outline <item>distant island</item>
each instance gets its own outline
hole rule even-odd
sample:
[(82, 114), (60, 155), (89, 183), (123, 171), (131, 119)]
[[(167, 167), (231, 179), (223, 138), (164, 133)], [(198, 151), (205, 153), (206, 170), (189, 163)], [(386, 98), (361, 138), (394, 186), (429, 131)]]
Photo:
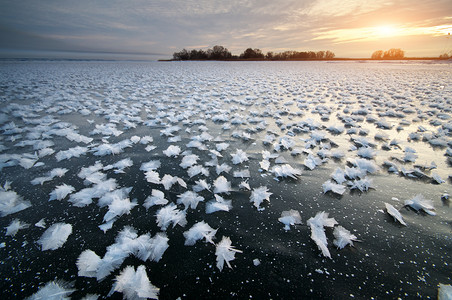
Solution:
[(179, 61), (184, 60), (332, 60), (336, 55), (330, 51), (305, 51), (301, 52), (297, 51), (285, 51), (280, 53), (268, 52), (265, 54), (259, 49), (247, 48), (244, 52), (239, 55), (233, 55), (227, 48), (217, 45), (212, 48), (205, 50), (198, 50), (194, 49), (189, 51), (189, 50), (184, 49), (173, 54), (173, 60)]
[(259, 49), (247, 48), (244, 52), (239, 55), (234, 55), (226, 48), (223, 46), (217, 45), (206, 50), (198, 49), (187, 50), (185, 48), (178, 52), (174, 52), (172, 59), (161, 61), (176, 61), (199, 60), (242, 61), (295, 61), (324, 60), (402, 60), (420, 60), (424, 59), (435, 60), (452, 58), (452, 56), (446, 53), (441, 55), (438, 57), (417, 57), (415, 58), (405, 57), (405, 52), (398, 48), (392, 48), (386, 51), (380, 50), (373, 52), (370, 58), (336, 58), (335, 54), (331, 51), (286, 51), (278, 53), (272, 52), (268, 52), (265, 54)]

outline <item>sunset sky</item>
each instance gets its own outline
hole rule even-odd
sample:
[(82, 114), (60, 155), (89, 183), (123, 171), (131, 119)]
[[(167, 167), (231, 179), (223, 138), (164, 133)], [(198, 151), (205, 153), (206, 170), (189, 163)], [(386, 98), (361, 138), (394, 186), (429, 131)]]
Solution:
[(374, 50), (386, 50), (390, 48), (402, 48), (408, 57), (430, 56), (436, 57), (445, 52), (452, 51), (452, 38), (447, 34), (452, 32), (452, 0), (392, 0), (355, 1), (351, 0), (207, 0), (157, 0), (153, 1), (137, 0), (120, 1), (112, 0), (40, 0), (0, 0), (0, 57), (44, 55), (65, 56), (90, 55), (99, 58), (111, 56), (153, 58), (170, 58), (173, 52), (183, 49), (206, 49), (218, 44), (226, 47), (234, 54), (239, 54), (249, 47), (261, 49), (264, 53), (268, 51), (281, 52), (287, 50), (308, 51), (331, 50), (339, 57), (369, 58)]

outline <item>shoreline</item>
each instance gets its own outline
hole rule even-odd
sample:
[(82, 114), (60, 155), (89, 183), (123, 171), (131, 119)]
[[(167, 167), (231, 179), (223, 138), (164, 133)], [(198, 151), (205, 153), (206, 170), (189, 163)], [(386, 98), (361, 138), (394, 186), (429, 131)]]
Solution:
[(277, 61), (413, 61), (424, 60), (441, 61), (445, 61), (452, 60), (451, 58), (446, 59), (437, 57), (408, 57), (410, 58), (394, 59), (383, 59), (361, 58), (343, 58), (321, 59), (292, 59), (280, 60), (258, 59), (229, 59), (217, 60), (207, 59), (185, 60), (164, 59), (160, 59), (157, 61), (162, 62), (185, 61), (270, 61), (268, 62)]

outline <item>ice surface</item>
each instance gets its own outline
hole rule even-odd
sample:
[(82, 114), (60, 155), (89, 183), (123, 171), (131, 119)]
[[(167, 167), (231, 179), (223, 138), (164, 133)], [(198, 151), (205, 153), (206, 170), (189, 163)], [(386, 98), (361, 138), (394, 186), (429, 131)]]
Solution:
[[(12, 181), (0, 190), (0, 203), (5, 239), (0, 245), (1, 251), (6, 255), (3, 294), (23, 297), (33, 293), (44, 283), (59, 278), (72, 280), (84, 288), (72, 296), (80, 299), (87, 293), (97, 293), (104, 299), (124, 262), (137, 267), (140, 260), (145, 262), (150, 280), (159, 277), (163, 295), (169, 298), (185, 297), (294, 298), (295, 290), (301, 298), (393, 297), (397, 298), (436, 297), (437, 284), (448, 279), (443, 270), (447, 261), (449, 200), (440, 198), (449, 189), (452, 160), (452, 129), (449, 63), (445, 62), (300, 62), (178, 63), (118, 62), (6, 61), (1, 64), (0, 163), (2, 182)], [(334, 260), (326, 260), (306, 248), (311, 238), (302, 226), (290, 227), (301, 222), (304, 215), (312, 215), (321, 210), (329, 211), (352, 227), (357, 228), (365, 241), (376, 241), (340, 251)], [(208, 252), (215, 232), (237, 241), (244, 252), (243, 259), (227, 282), (208, 260)], [(431, 202), (417, 196), (404, 202), (407, 207), (439, 216), (432, 218), (409, 215), (415, 227), (402, 230), (384, 219), (382, 199), (401, 198), (408, 193), (428, 195)], [(328, 238), (338, 249), (353, 244), (358, 234), (339, 226), (329, 230), (330, 222), (318, 222), (311, 218), (309, 223), (312, 239), (325, 257), (329, 257)], [(67, 237), (57, 231), (46, 242), (62, 243), (60, 251), (42, 252), (35, 242), (46, 231), (47, 223), (70, 223), (74, 234)], [(281, 280), (272, 280), (272, 275), (249, 271), (253, 258), (272, 267)], [(403, 224), (402, 214), (385, 204), (387, 213)], [(184, 240), (191, 244), (206, 236), (211, 239), (204, 245), (181, 247)], [(138, 298), (136, 289), (130, 285), (121, 292)], [(74, 245), (82, 247), (76, 255), (65, 255), (65, 249), (74, 249)], [(297, 277), (290, 270), (289, 261), (303, 276)], [(218, 268), (223, 269), (225, 259), (218, 256)], [(106, 281), (98, 284), (95, 279), (78, 278), (76, 264), (79, 275)], [(26, 272), (33, 274), (26, 282), (21, 279)], [(246, 204), (249, 198), (259, 212)], [(235, 257), (223, 249), (225, 258)], [(281, 235), (281, 226), (291, 230)], [(37, 225), (26, 228), (26, 222)], [(273, 196), (271, 205), (264, 205)], [(377, 267), (370, 270), (365, 264)]]

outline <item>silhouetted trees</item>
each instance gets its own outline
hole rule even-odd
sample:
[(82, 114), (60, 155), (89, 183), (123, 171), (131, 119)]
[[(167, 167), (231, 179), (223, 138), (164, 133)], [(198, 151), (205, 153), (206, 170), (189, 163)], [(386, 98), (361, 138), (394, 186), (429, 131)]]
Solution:
[(228, 50), (228, 49), (222, 46), (217, 45), (210, 49), (206, 50), (208, 51), (194, 49), (190, 51), (184, 49), (179, 52), (173, 52), (173, 60), (223, 60), (232, 58), (232, 54)]
[(371, 57), (373, 59), (379, 60), (384, 59), (401, 59), (405, 58), (405, 52), (402, 50), (398, 48), (392, 48), (388, 50), (383, 52), (383, 50), (378, 50), (372, 53)]
[(381, 60), (383, 57), (383, 50), (378, 50), (374, 52), (373, 52), (371, 56), (372, 59)]
[(295, 51), (286, 51), (279, 53), (269, 52), (265, 55), (260, 49), (247, 48), (244, 52), (237, 57), (232, 55), (225, 47), (216, 45), (211, 49), (205, 50), (193, 50), (189, 51), (185, 49), (182, 50), (173, 54), (173, 60), (230, 60), (234, 59), (251, 60), (318, 60), (333, 59), (336, 55), (330, 51), (301, 51), (303, 52)]
[(248, 48), (238, 57), (241, 59), (264, 59), (265, 56), (264, 55), (260, 49), (256, 49)]

